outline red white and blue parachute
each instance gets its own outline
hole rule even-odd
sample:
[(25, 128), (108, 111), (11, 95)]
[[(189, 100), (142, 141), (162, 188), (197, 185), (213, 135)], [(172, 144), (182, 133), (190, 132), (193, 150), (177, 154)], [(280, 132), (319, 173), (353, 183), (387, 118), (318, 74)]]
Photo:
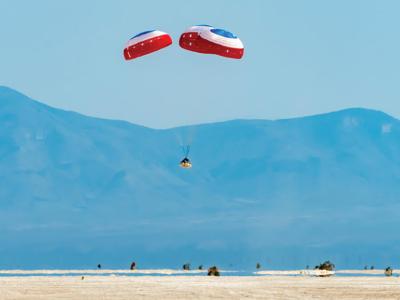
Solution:
[(172, 38), (167, 33), (157, 30), (149, 30), (151, 31), (146, 31), (138, 34), (131, 38), (128, 42), (124, 50), (124, 56), (126, 60), (131, 60), (151, 53), (159, 50), (168, 46), (172, 44)]
[(179, 45), (183, 48), (190, 51), (207, 54), (213, 54), (236, 59), (242, 58), (244, 53), (244, 46), (240, 39), (232, 33), (226, 30), (217, 28), (207, 25), (197, 25), (189, 28), (182, 34), (179, 41)]

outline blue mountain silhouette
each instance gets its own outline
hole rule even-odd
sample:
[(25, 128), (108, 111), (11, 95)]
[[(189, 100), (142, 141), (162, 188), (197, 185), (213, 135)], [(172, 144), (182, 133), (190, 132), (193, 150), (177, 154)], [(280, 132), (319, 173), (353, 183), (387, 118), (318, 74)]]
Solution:
[[(262, 120), (238, 120), (160, 130), (151, 129), (126, 122), (94, 118), (46, 106), (6, 87), (0, 87), (0, 268), (93, 267), (100, 262), (105, 268), (128, 267), (132, 260), (137, 261), (139, 267), (179, 267), (186, 262), (235, 268), (253, 268), (258, 261), (268, 268), (294, 268), (314, 265), (328, 258), (339, 267), (352, 267), (396, 265), (400, 260), (400, 241), (397, 236), (400, 225), (400, 121), (382, 112), (357, 108), (307, 117), (274, 121)], [(192, 170), (178, 168), (182, 153), (179, 144), (191, 141)]]

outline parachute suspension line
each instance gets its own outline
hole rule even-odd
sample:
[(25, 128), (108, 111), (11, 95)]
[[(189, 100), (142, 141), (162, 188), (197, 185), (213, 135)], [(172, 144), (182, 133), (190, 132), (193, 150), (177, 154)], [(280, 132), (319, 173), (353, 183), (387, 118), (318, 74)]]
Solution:
[(186, 148), (186, 152), (185, 157), (188, 157), (188, 155), (190, 151), (190, 146), (189, 144)]
[(184, 156), (184, 157), (188, 157), (188, 155), (190, 151), (190, 146), (182, 146), (182, 152)]

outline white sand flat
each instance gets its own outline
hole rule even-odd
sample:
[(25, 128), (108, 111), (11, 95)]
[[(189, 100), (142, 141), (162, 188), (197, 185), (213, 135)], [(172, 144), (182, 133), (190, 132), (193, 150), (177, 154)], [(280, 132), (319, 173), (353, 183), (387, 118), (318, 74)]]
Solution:
[(226, 276), (219, 277), (197, 276), (98, 276), (85, 276), (83, 281), (80, 276), (36, 276), (18, 277), (12, 276), (0, 277), (0, 299), (9, 300), (30, 299), (28, 300), (83, 299), (169, 299), (271, 299), (277, 300), (286, 299), (400, 299), (400, 278), (394, 277), (361, 276), (357, 277), (344, 276), (328, 277), (290, 276)]

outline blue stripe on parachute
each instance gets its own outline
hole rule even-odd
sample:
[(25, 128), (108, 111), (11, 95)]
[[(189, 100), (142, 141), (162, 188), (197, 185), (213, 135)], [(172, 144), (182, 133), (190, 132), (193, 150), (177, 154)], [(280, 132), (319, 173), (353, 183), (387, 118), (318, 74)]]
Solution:
[(142, 35), (156, 31), (154, 30), (147, 30), (149, 31), (145, 31), (138, 34), (131, 38), (132, 39), (133, 39)]
[(236, 36), (232, 33), (223, 29), (219, 29), (215, 28), (210, 30), (212, 31), (210, 32), (212, 32), (218, 35), (228, 38), (236, 39), (238, 37)]

